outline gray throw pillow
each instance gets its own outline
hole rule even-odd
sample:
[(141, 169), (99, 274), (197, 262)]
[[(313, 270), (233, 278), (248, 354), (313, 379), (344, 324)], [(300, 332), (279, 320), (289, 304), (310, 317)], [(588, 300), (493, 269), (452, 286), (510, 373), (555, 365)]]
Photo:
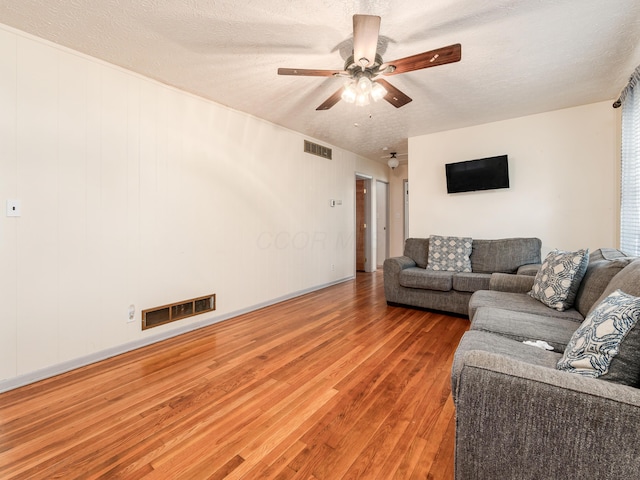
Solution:
[(640, 377), (640, 328), (636, 327), (640, 313), (640, 298), (629, 295), (617, 289), (603, 300), (588, 316), (572, 337), (567, 346), (563, 355), (557, 364), (557, 369), (595, 378), (600, 377), (604, 379), (627, 385), (637, 386)]
[(533, 288), (528, 294), (546, 305), (559, 311), (563, 311), (572, 306), (589, 262), (589, 251), (584, 249), (573, 252), (560, 251), (556, 249), (548, 254), (535, 278)]
[(453, 237), (432, 235), (429, 239), (429, 245), (427, 270), (438, 271), (461, 272), (472, 273), (470, 257), (472, 250), (472, 238), (468, 237)]

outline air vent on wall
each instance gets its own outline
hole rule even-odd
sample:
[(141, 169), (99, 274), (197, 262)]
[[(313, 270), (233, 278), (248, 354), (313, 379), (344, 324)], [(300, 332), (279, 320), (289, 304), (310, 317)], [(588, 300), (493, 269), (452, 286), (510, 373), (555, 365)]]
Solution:
[(150, 328), (206, 312), (216, 310), (216, 294), (203, 297), (200, 297), (171, 304), (144, 310), (142, 312), (142, 330)]
[(304, 139), (304, 152), (319, 156), (328, 159), (332, 159), (332, 149), (309, 141)]

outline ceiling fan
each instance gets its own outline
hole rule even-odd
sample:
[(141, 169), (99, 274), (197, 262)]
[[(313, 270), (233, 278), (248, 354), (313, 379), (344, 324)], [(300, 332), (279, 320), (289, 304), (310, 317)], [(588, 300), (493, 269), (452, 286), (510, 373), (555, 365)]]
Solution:
[(371, 98), (375, 101), (383, 98), (397, 108), (402, 107), (413, 100), (381, 77), (388, 76), (460, 61), (461, 57), (461, 44), (455, 44), (385, 63), (382, 58), (377, 52), (377, 46), (381, 17), (369, 15), (353, 15), (353, 54), (347, 58), (343, 70), (330, 70), (279, 68), (278, 75), (340, 77), (349, 78), (348, 82), (323, 102), (316, 110), (328, 110), (341, 100), (358, 105), (369, 105)]

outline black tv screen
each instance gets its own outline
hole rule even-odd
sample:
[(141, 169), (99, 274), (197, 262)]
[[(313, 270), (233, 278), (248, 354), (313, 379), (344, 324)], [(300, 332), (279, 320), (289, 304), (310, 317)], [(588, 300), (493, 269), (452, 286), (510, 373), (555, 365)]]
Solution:
[(491, 157), (448, 164), (445, 165), (446, 169), (447, 189), (448, 193), (454, 193), (505, 188), (509, 188), (509, 180), (507, 155)]

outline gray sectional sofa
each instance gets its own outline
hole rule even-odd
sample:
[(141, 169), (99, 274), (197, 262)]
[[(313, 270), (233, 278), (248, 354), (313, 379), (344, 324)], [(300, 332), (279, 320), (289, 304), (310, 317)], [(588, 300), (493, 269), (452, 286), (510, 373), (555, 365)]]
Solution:
[(472, 248), (470, 256), (471, 272), (431, 271), (427, 269), (429, 254), (429, 238), (408, 238), (405, 243), (403, 256), (386, 259), (383, 266), (385, 295), (388, 304), (419, 307), (464, 315), (468, 314), (468, 302), (474, 292), (489, 289), (492, 273), (518, 273), (522, 275), (535, 275), (541, 260), (541, 240), (537, 238), (514, 238), (491, 240), (472, 240)]
[[(611, 249), (601, 249), (591, 253), (588, 266), (577, 293), (573, 307), (563, 311), (553, 310), (527, 294), (532, 288), (534, 276), (492, 274), (489, 290), (475, 292), (469, 302), (470, 329), (462, 338), (455, 354), (452, 370), (452, 389), (456, 410), (455, 475), (456, 480), (511, 479), (607, 479), (640, 478), (640, 332), (640, 326), (632, 329), (620, 346), (620, 363), (626, 347), (624, 370), (627, 378), (623, 380), (615, 376), (591, 378), (576, 373), (558, 370), (556, 366), (572, 336), (587, 315), (611, 293), (620, 290), (636, 297), (640, 296), (640, 260)], [(522, 342), (544, 340), (555, 350), (548, 351)]]

